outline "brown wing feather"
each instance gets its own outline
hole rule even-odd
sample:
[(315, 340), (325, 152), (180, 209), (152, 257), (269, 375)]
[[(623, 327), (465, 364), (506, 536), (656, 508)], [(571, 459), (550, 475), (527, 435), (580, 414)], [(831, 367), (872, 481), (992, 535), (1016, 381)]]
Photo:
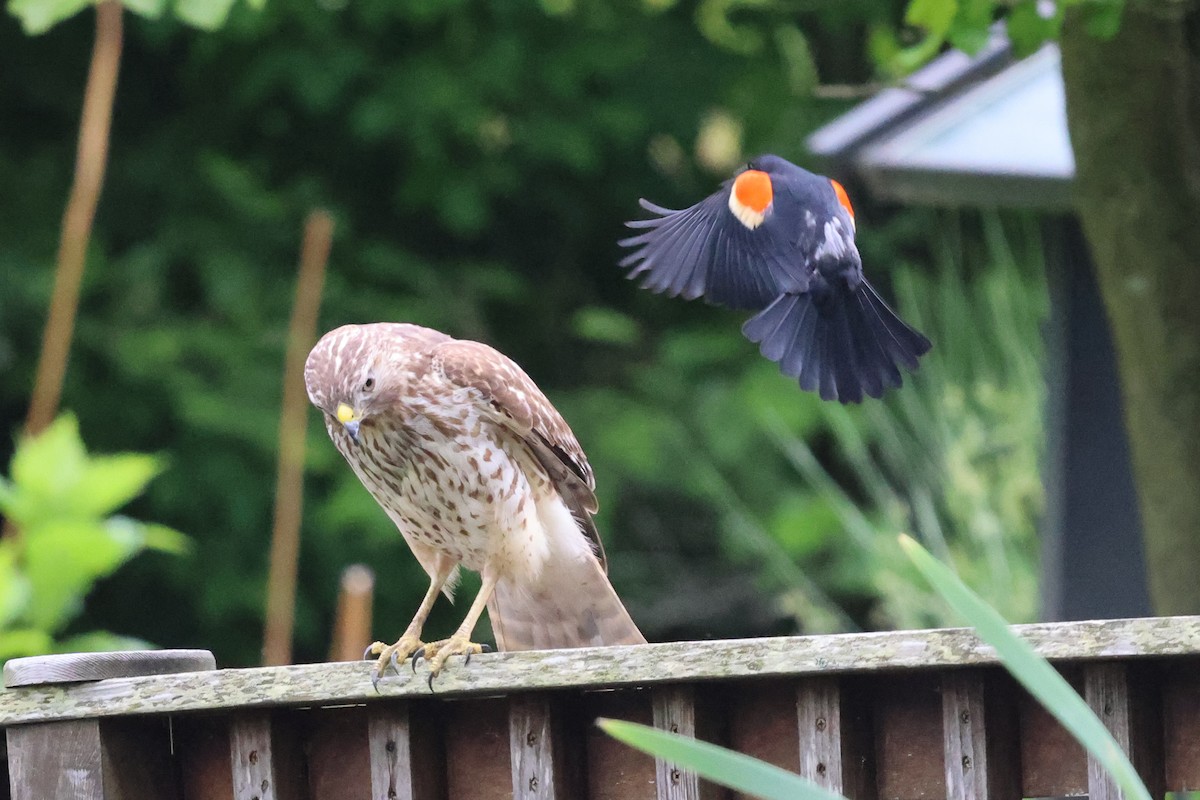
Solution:
[(581, 447), (567, 423), (528, 375), (513, 361), (495, 349), (477, 342), (457, 340), (436, 345), (431, 351), (433, 358), (432, 368), (454, 385), (479, 391), (483, 400), (493, 408), (499, 421), (519, 436), (549, 476), (553, 484), (579, 522), (585, 534), (594, 542), (602, 565), (606, 564), (602, 543), (591, 516), (598, 510), (593, 472)]

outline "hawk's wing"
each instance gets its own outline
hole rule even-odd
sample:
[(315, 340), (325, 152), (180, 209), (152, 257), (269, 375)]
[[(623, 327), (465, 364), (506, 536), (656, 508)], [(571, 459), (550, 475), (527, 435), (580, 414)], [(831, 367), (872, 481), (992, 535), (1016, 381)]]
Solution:
[(554, 486), (595, 546), (602, 565), (606, 563), (602, 543), (591, 517), (598, 510), (593, 472), (581, 447), (564, 419), (527, 374), (513, 361), (495, 349), (477, 342), (453, 340), (431, 348), (433, 370), (440, 373), (454, 386), (476, 390), (491, 409), (496, 420), (519, 436), (549, 476)]
[(781, 294), (804, 292), (808, 287), (808, 278), (797, 252), (796, 231), (789, 229), (787, 215), (771, 212), (760, 226), (752, 230), (740, 222), (729, 208), (730, 181), (719, 190), (694, 206), (680, 210), (666, 209), (642, 199), (640, 205), (658, 217), (628, 222), (626, 226), (645, 231), (620, 241), (620, 245), (636, 249), (620, 262), (620, 267), (630, 267), (629, 278), (642, 277), (641, 286), (655, 292), (692, 299), (702, 295), (710, 302), (733, 308), (763, 309)]

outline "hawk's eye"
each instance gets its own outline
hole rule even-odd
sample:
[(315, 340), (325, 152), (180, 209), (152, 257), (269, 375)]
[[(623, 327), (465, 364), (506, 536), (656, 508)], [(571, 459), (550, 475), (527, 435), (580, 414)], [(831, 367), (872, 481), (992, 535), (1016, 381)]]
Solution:
[(365, 381), (362, 386), (362, 390), (365, 392), (370, 392), (374, 390), (376, 382), (373, 376), (369, 376)]

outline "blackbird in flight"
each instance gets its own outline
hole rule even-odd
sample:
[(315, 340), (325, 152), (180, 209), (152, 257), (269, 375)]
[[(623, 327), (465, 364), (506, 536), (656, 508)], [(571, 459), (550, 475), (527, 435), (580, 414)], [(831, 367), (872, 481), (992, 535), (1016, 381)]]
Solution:
[(626, 223), (641, 232), (619, 243), (634, 250), (619, 263), (649, 291), (692, 299), (702, 296), (713, 304), (758, 312), (743, 325), (743, 334), (788, 377), (797, 378), (802, 389), (819, 392), (821, 399), (857, 404), (865, 396), (880, 397), (886, 388), (901, 386), (900, 364), (915, 371), (919, 358), (932, 347), (928, 339), (902, 321), (866, 280), (855, 241), (854, 211), (840, 183), (803, 169), (776, 155), (757, 157), (716, 192), (688, 209), (670, 210), (641, 199), (640, 206), (658, 216)]

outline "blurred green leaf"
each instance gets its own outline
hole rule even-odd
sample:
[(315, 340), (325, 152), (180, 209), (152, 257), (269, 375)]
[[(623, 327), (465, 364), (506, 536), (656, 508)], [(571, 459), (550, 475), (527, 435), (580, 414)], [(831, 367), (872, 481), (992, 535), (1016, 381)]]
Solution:
[(950, 568), (935, 559), (911, 537), (900, 535), (900, 544), (906, 554), (948, 605), (968, 621), (982, 639), (992, 646), (1007, 670), (1098, 760), (1117, 783), (1126, 796), (1140, 800), (1151, 800), (1151, 796), (1126, 755), (1101, 721), (1054, 667), (1036, 653), (1030, 645), (1016, 634), (999, 614), (966, 586)]
[(952, 45), (970, 55), (974, 55), (985, 46), (990, 37), (990, 31), (995, 11), (995, 0), (959, 0), (957, 10), (946, 37)]
[(632, 722), (601, 718), (595, 722), (604, 732), (621, 742), (658, 758), (666, 760), (720, 785), (767, 800), (842, 800), (839, 796), (794, 773), (734, 751), (688, 737)]
[(23, 529), (24, 545), (24, 563), (31, 590), (29, 608), (25, 617), (31, 624), (49, 631), (57, 631), (79, 611), (85, 593), (98, 578), (108, 575), (137, 551), (128, 537), (112, 536), (102, 523), (92, 521), (63, 520), (40, 523), (37, 527)]
[(174, 10), (177, 17), (184, 22), (195, 27), (208, 31), (218, 30), (225, 22), (233, 5), (236, 0), (175, 0)]
[(641, 335), (638, 323), (628, 315), (607, 307), (591, 306), (577, 310), (573, 319), (573, 327), (576, 333), (581, 339), (608, 344), (628, 346), (636, 344), (639, 340)]
[(52, 637), (47, 631), (35, 628), (12, 628), (8, 629), (0, 629), (0, 664), (12, 658), (24, 657), (47, 654), (53, 651), (54, 646)]
[(0, 631), (22, 615), (28, 604), (31, 592), (28, 579), (18, 570), (17, 557), (17, 544), (10, 538), (0, 540)]
[[(15, 491), (26, 497), (26, 502), (36, 502), (49, 511), (57, 510), (60, 503), (69, 503), (71, 496), (77, 488), (86, 468), (86, 453), (79, 435), (78, 424), (73, 415), (63, 414), (36, 437), (24, 437), (20, 443), (11, 463), (11, 478)], [(32, 523), (29, 519), (17, 517), (15, 521), (24, 524)], [(23, 505), (20, 513), (27, 513)]]
[(120, 0), (123, 6), (132, 12), (144, 17), (155, 19), (160, 18), (167, 5), (167, 0)]
[(1057, 37), (1061, 28), (1063, 17), (1062, 4), (1057, 4), (1051, 14), (1043, 16), (1041, 4), (1035, 0), (1024, 0), (1010, 10), (1006, 18), (1006, 30), (1016, 53), (1020, 57), (1031, 54), (1049, 40)]
[(7, 6), (9, 13), (18, 18), (26, 34), (35, 35), (43, 33), (59, 22), (69, 18), (91, 4), (90, 0), (9, 0)]
[(958, 12), (958, 0), (911, 0), (905, 12), (905, 24), (921, 28), (931, 36), (939, 40), (943, 40)]
[(138, 454), (121, 454), (108, 456), (92, 456), (84, 466), (78, 483), (74, 488), (70, 504), (73, 511), (83, 516), (102, 516), (118, 509), (143, 492), (150, 481), (160, 474), (163, 468), (163, 461), (153, 456)]
[(1092, 0), (1082, 5), (1082, 10), (1087, 30), (1091, 35), (1104, 40), (1112, 39), (1119, 32), (1125, 6), (1125, 0)]

